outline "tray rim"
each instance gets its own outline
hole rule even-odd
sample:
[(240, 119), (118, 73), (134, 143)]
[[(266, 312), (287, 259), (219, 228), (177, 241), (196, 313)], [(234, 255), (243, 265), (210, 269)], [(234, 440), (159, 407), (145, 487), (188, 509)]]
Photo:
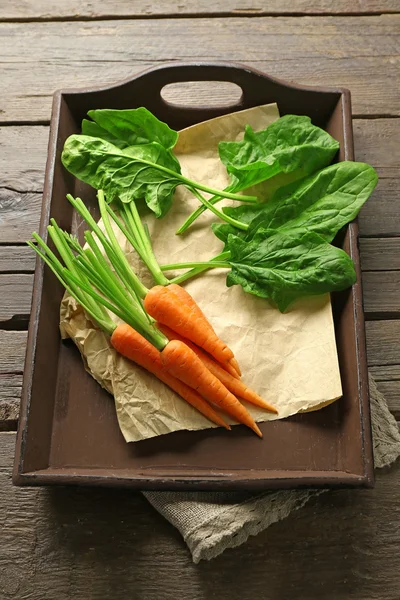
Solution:
[[(31, 400), (31, 386), (33, 373), (44, 270), (44, 263), (36, 256), (31, 309), (28, 331), (24, 370), (12, 481), (15, 486), (58, 485), (72, 484), (87, 485), (122, 486), (134, 489), (159, 490), (195, 490), (239, 489), (258, 490), (309, 487), (365, 487), (370, 488), (374, 486), (374, 472), (367, 361), (360, 261), (358, 242), (358, 219), (348, 225), (350, 255), (354, 262), (357, 274), (357, 281), (353, 286), (353, 307), (354, 323), (360, 324), (355, 329), (361, 444), (364, 470), (362, 475), (340, 471), (320, 471), (318, 476), (296, 476), (296, 471), (288, 471), (291, 476), (259, 479), (242, 478), (215, 480), (209, 477), (205, 479), (195, 476), (187, 477), (181, 476), (172, 481), (168, 478), (149, 479), (145, 477), (101, 476), (91, 473), (99, 470), (88, 466), (85, 474), (67, 474), (67, 468), (50, 468), (24, 472), (23, 465)], [(284, 87), (295, 90), (335, 94), (339, 95), (343, 102), (342, 112), (343, 116), (344, 152), (346, 160), (354, 160), (354, 144), (350, 92), (347, 88), (324, 86), (305, 86), (274, 77), (239, 62), (217, 61), (175, 61), (144, 69), (132, 76), (104, 86), (57, 89), (54, 93), (53, 98), (39, 231), (40, 236), (47, 240), (47, 226), (50, 214), (56, 158), (57, 139), (60, 122), (59, 116), (63, 96), (93, 93), (118, 89), (149, 73), (186, 68), (222, 68), (243, 70)], [(210, 108), (204, 105), (186, 109), (194, 112)], [(207, 81), (202, 76), (199, 80), (194, 77), (190, 81)], [(298, 473), (318, 473), (309, 471), (298, 471)], [(236, 102), (231, 108), (239, 106)], [(230, 105), (222, 107), (230, 109)]]

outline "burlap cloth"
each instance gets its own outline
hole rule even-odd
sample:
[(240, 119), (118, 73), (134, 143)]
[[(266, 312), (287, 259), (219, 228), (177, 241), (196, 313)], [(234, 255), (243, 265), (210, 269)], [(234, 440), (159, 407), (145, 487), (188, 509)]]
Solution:
[[(209, 492), (147, 492), (143, 494), (154, 508), (179, 530), (189, 548), (195, 563), (213, 558), (220, 554), (226, 549), (241, 545), (252, 535), (257, 534), (272, 524), (285, 518), (293, 511), (302, 507), (312, 498), (330, 490), (288, 490), (258, 494)], [(394, 462), (400, 455), (400, 433), (396, 422), (389, 410), (386, 400), (378, 390), (371, 376), (369, 380), (375, 468), (381, 468)]]

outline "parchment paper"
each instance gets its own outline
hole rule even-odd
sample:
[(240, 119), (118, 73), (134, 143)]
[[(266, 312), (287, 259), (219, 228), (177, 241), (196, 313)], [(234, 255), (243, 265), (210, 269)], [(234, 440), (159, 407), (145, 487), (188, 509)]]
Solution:
[[(241, 366), (244, 381), (280, 410), (278, 417), (245, 403), (258, 422), (289, 416), (301, 411), (314, 410), (339, 398), (342, 394), (330, 299), (329, 295), (305, 298), (297, 302), (288, 313), (282, 314), (265, 300), (246, 294), (238, 285), (228, 289), (225, 284), (226, 271), (218, 269), (205, 273), (184, 285), (197, 301), (219, 335), (232, 349)], [(152, 375), (120, 356), (111, 348), (105, 335), (88, 320), (80, 306), (66, 294), (61, 305), (60, 331), (63, 337), (71, 337), (81, 352), (86, 370), (114, 396), (119, 425), (126, 441), (131, 442), (183, 429), (195, 430), (213, 427), (211, 423)], [(245, 124), (249, 124), (256, 130), (263, 129), (279, 116), (276, 105), (266, 105), (210, 120), (182, 131), (175, 151), (180, 161), (184, 175), (220, 189), (227, 185), (228, 179), (224, 167), (218, 158), (217, 141), (241, 139)], [(161, 221), (146, 215), (155, 253), (160, 263), (168, 263), (207, 260), (222, 250), (222, 244), (211, 231), (210, 224), (216, 218), (207, 211), (183, 237), (175, 235), (176, 229), (199, 204), (184, 188), (178, 188), (171, 211)], [(146, 285), (153, 285), (147, 273), (121, 235), (116, 232), (128, 258)]]

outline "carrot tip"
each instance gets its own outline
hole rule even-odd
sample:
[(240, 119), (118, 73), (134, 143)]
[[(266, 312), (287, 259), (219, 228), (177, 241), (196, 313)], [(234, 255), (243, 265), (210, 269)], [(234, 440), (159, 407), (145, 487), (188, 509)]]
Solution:
[(220, 364), (230, 375), (237, 379), (240, 379), (240, 374), (239, 376), (238, 372), (231, 363), (230, 360), (229, 362), (221, 363)]
[(275, 414), (279, 414), (277, 408), (265, 401), (263, 401), (263, 405), (260, 404), (260, 407), (264, 408), (266, 410)]
[(230, 364), (237, 373), (239, 377), (242, 375), (239, 365), (238, 361), (234, 358), (231, 358), (229, 361)]
[(230, 431), (231, 429), (230, 425), (227, 423), (225, 421), (221, 416), (216, 413), (216, 417), (214, 421), (216, 424)]
[(254, 424), (254, 426), (252, 428), (255, 433), (261, 438), (263, 438), (263, 435), (261, 431), (257, 425), (258, 424)]

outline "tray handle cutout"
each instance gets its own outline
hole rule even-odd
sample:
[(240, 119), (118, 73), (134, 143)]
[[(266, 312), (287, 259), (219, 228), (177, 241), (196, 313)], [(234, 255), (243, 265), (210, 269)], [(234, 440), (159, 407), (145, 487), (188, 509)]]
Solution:
[(207, 106), (211, 108), (233, 108), (240, 107), (243, 99), (243, 91), (241, 87), (235, 83), (227, 81), (215, 81), (205, 80), (203, 81), (195, 81), (179, 82), (167, 84), (160, 90), (161, 99), (166, 104), (173, 107), (192, 108)]

